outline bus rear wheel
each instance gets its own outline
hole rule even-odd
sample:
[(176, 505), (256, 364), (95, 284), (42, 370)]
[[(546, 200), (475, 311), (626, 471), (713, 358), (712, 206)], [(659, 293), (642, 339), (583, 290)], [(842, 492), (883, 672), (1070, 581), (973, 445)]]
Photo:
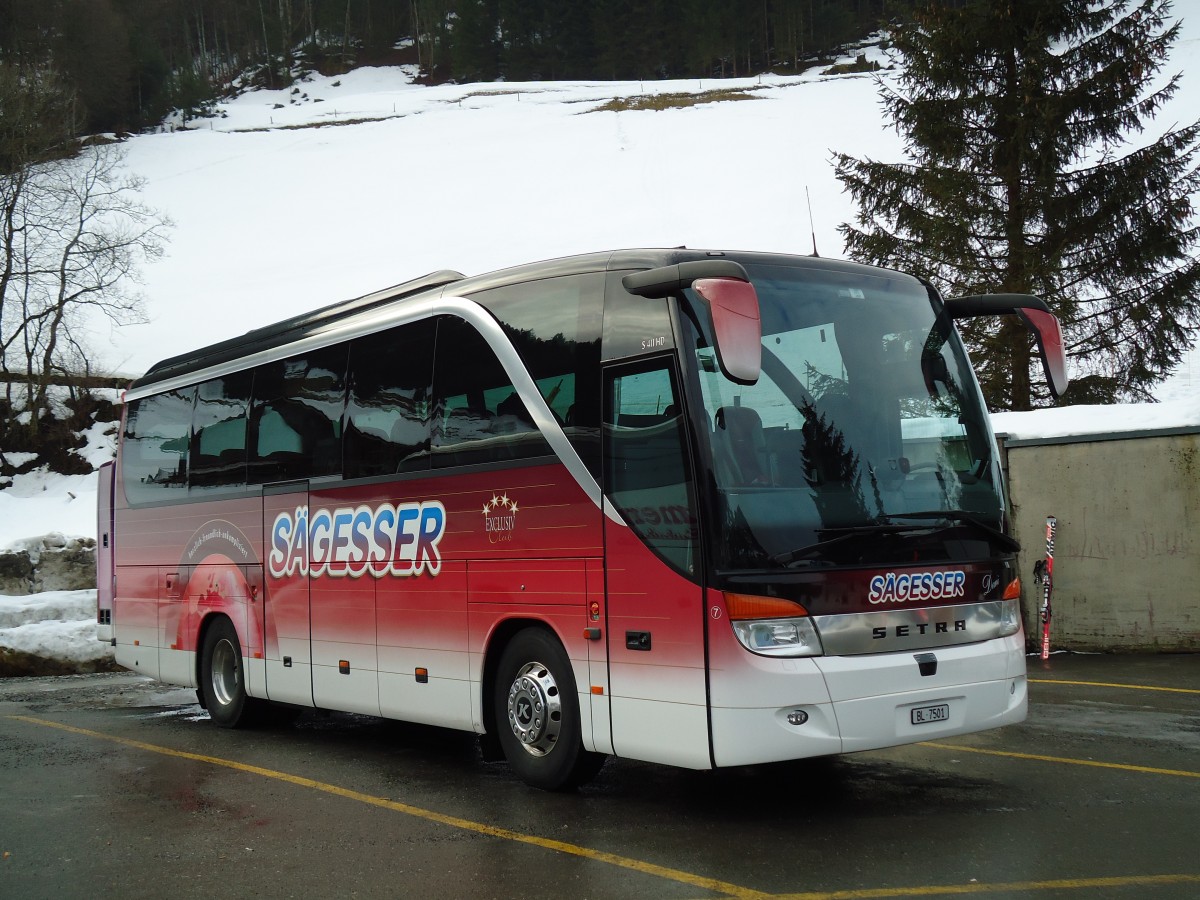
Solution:
[(605, 756), (584, 750), (577, 691), (569, 660), (559, 641), (544, 629), (531, 628), (517, 633), (503, 651), (493, 689), (493, 713), (499, 740), (510, 767), (526, 784), (546, 790), (569, 790), (591, 779), (603, 764)]
[(240, 641), (232, 622), (222, 616), (207, 629), (202, 649), (200, 681), (200, 688), (205, 707), (214, 723), (221, 727), (230, 728), (245, 727), (254, 723), (262, 703), (249, 697), (246, 692)]

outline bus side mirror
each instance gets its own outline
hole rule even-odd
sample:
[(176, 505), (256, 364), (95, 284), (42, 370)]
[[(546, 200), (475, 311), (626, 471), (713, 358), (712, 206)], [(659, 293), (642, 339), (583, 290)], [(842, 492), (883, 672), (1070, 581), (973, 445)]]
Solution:
[(734, 382), (749, 385), (757, 382), (761, 372), (761, 325), (760, 310), (756, 290), (751, 283), (729, 278), (705, 278), (694, 281), (692, 288), (707, 301), (712, 315), (718, 362), (725, 375)]
[(966, 296), (945, 301), (945, 310), (954, 319), (991, 315), (1015, 314), (1019, 316), (1033, 334), (1050, 391), (1054, 399), (1061, 398), (1069, 385), (1064, 345), (1059, 320), (1050, 311), (1045, 302), (1036, 296), (1020, 294), (991, 294)]
[(731, 380), (740, 384), (755, 384), (761, 373), (761, 317), (757, 293), (744, 268), (738, 263), (728, 260), (712, 259), (691, 261), (632, 273), (622, 278), (622, 285), (629, 293), (648, 298), (666, 297), (690, 286), (708, 303), (712, 317), (717, 360), (722, 372)]
[(1047, 311), (1029, 307), (1017, 307), (1016, 312), (1034, 334), (1036, 343), (1042, 358), (1044, 371), (1053, 397), (1057, 399), (1063, 395), (1069, 386), (1069, 377), (1067, 373), (1065, 352), (1060, 323), (1056, 316)]

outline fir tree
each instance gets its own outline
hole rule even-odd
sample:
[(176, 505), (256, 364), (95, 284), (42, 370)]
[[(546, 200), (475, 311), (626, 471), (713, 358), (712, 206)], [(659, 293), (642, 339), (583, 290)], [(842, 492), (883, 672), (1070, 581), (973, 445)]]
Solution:
[(453, 70), (455, 77), (464, 81), (476, 81), (493, 80), (499, 75), (499, 48), (496, 36), (498, 15), (495, 2), (487, 0), (465, 0), (458, 5), (458, 13), (453, 34), (454, 38), (452, 46)]
[[(857, 224), (840, 226), (849, 254), (859, 260), (902, 268), (927, 277), (949, 294), (996, 292), (1033, 293), (1043, 297), (1062, 320), (1075, 382), (1067, 398), (1074, 403), (1150, 398), (1150, 389), (1180, 360), (1200, 316), (1200, 262), (1193, 253), (1199, 234), (1193, 220), (1200, 122), (1145, 135), (1148, 124), (1177, 90), (1179, 76), (1158, 78), (1179, 27), (1169, 22), (1170, 0), (927, 0), (894, 32), (894, 47), (902, 67), (893, 84), (881, 80), (882, 105), (905, 140), (907, 163), (894, 164), (837, 155), (837, 174), (858, 204)], [(992, 409), (1029, 409), (1047, 398), (1039, 379), (1031, 379), (1031, 343), (1022, 325), (1008, 317), (1003, 320), (975, 319), (961, 323)]]

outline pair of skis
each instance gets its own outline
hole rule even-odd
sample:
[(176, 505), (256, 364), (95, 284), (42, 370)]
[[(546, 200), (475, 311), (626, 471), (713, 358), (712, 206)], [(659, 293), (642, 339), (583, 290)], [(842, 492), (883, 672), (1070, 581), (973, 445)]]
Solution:
[(1046, 516), (1046, 554), (1044, 559), (1037, 560), (1034, 567), (1034, 583), (1043, 586), (1043, 597), (1040, 612), (1040, 619), (1042, 626), (1041, 650), (1040, 657), (1043, 661), (1048, 659), (1050, 650), (1050, 632), (1052, 612), (1051, 603), (1054, 550), (1054, 544), (1057, 524), (1055, 516)]

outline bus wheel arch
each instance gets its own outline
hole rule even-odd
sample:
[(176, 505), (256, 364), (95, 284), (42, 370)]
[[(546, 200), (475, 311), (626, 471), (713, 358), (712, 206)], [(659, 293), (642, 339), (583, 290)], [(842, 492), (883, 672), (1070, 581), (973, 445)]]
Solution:
[(485, 666), (484, 705), (485, 726), (495, 735), (511, 768), (526, 784), (547, 790), (570, 790), (593, 778), (603, 764), (605, 756), (584, 750), (578, 692), (570, 660), (558, 636), (545, 626), (524, 621), (505, 623), (504, 632), (494, 636)]
[(215, 724), (227, 728), (240, 728), (255, 724), (263, 702), (250, 697), (246, 692), (244, 664), (241, 642), (233, 622), (227, 615), (217, 613), (206, 617), (201, 624), (198, 635), (197, 692), (201, 702)]
[(517, 633), (529, 628), (547, 628), (544, 624), (535, 619), (511, 618), (498, 623), (488, 638), (481, 673), (481, 710), (484, 733), (481, 738), (485, 746), (484, 751), (485, 759), (491, 761), (504, 759), (503, 750), (498, 740), (498, 727), (493, 700), (500, 660), (507, 646)]

